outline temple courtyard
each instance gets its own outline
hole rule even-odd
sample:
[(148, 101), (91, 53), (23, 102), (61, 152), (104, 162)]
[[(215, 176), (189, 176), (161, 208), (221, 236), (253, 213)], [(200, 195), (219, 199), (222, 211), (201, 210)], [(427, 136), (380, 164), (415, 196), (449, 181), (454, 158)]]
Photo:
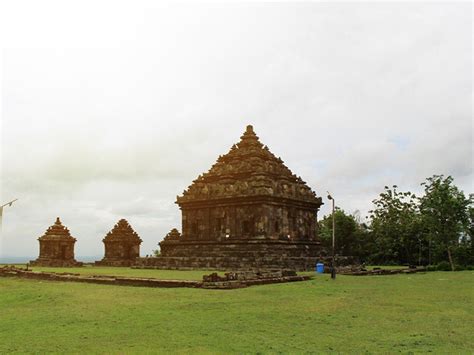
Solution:
[[(274, 353), (341, 352), (470, 353), (474, 350), (472, 331), (474, 320), (474, 271), (438, 272), (360, 277), (339, 275), (334, 282), (327, 274), (317, 275), (310, 281), (265, 285), (233, 290), (213, 290), (182, 288), (161, 288), (129, 287), (11, 278), (0, 278), (0, 354), (13, 352), (105, 353)], [(132, 277), (153, 277), (163, 279), (198, 280), (209, 271), (140, 270), (124, 268), (86, 266), (81, 268), (33, 268), (39, 271), (71, 272)]]

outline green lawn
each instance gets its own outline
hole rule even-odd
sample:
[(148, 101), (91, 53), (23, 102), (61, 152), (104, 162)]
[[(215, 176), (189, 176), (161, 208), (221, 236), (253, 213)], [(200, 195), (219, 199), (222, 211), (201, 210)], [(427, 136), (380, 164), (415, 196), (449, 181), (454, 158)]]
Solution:
[[(134, 269), (126, 267), (107, 267), (86, 265), (82, 267), (63, 268), (41, 267), (30, 267), (31, 270), (35, 271), (58, 272), (65, 272), (76, 273), (84, 275), (110, 275), (115, 276), (138, 277), (154, 278), (170, 280), (202, 280), (202, 276), (216, 271), (203, 270), (197, 271), (164, 270), (152, 269)], [(16, 265), (24, 269), (25, 265)], [(219, 272), (219, 274), (223, 274), (225, 272)]]
[[(53, 282), (7, 278), (0, 278), (0, 353), (18, 352), (114, 353), (172, 352), (187, 353), (240, 353), (369, 352), (376, 353), (399, 352), (472, 353), (474, 349), (474, 272), (432, 272), (423, 274), (359, 277), (339, 275), (334, 282), (328, 275), (318, 275), (312, 281), (258, 286), (237, 290), (168, 289), (110, 286), (90, 284)], [(105, 268), (115, 275), (124, 272), (131, 277), (140, 271), (149, 276), (156, 270), (137, 270)], [(175, 278), (178, 272), (185, 279), (192, 279), (203, 272), (185, 272), (171, 271), (170, 277)], [(160, 278), (167, 274), (163, 271), (156, 271)]]
[(405, 265), (369, 265), (364, 268), (368, 270), (373, 270), (374, 268), (378, 268), (391, 270), (398, 269), (406, 269), (409, 267)]

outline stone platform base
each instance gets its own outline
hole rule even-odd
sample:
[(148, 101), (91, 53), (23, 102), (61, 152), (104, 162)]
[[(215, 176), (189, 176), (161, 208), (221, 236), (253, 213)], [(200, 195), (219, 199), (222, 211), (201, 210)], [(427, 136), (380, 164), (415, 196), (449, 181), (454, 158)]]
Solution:
[(129, 267), (135, 264), (135, 260), (112, 259), (111, 259), (103, 259), (99, 261), (94, 262), (95, 266), (103, 266), (122, 267)]
[(161, 253), (160, 257), (137, 258), (134, 267), (141, 268), (182, 269), (206, 269), (225, 270), (274, 269), (290, 269), (298, 271), (313, 270), (316, 263), (320, 258), (319, 254), (321, 250), (319, 242), (304, 240), (245, 239), (233, 239), (215, 241), (211, 240), (182, 240), (164, 241), (160, 243)]
[(169, 257), (159, 256), (161, 257), (138, 258), (132, 268), (148, 268), (165, 269), (188, 270), (202, 269), (213, 270), (248, 270), (259, 269), (263, 270), (270, 269), (289, 269), (297, 271), (307, 271), (314, 270), (316, 263), (322, 259), (309, 257), (305, 258), (286, 257), (262, 257), (256, 258), (251, 256), (247, 257)]
[(80, 267), (84, 264), (73, 259), (67, 260), (49, 259), (39, 258), (37, 259), (29, 262), (30, 267), (31, 266), (46, 267)]

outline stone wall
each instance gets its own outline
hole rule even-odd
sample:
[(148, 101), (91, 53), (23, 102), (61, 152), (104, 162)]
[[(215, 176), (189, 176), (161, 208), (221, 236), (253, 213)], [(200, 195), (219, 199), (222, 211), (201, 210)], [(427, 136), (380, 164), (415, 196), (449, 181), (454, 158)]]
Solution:
[(202, 282), (191, 280), (163, 280), (151, 278), (138, 278), (96, 275), (89, 275), (87, 276), (74, 273), (65, 273), (37, 272), (29, 270), (10, 266), (0, 267), (0, 277), (17, 277), (29, 279), (52, 281), (93, 283), (97, 284), (121, 286), (152, 287), (172, 288), (177, 287), (217, 289), (232, 289), (264, 284), (288, 282), (301, 281), (309, 280), (310, 276), (299, 276), (294, 273), (290, 273), (279, 271), (269, 273), (267, 272), (257, 272), (241, 274), (233, 273), (221, 277), (216, 274), (204, 276)]
[(33, 266), (50, 267), (79, 267), (83, 266), (83, 263), (75, 260), (70, 260), (52, 259), (42, 258), (40, 257), (39, 259), (33, 260), (29, 262), (29, 265)]
[(233, 239), (250, 239), (254, 238), (263, 239), (276, 239), (289, 236), (296, 239), (316, 240), (316, 215), (313, 209), (276, 203), (233, 204), (222, 206), (218, 204), (214, 206), (200, 206), (195, 208), (183, 207), (182, 212), (183, 240), (212, 240), (219, 241), (227, 237)]
[(262, 269), (293, 269), (298, 271), (313, 270), (316, 262), (322, 258), (316, 256), (320, 244), (316, 242), (305, 242), (291, 241), (287, 240), (226, 240), (219, 243), (200, 241), (179, 242), (162, 244), (162, 257), (136, 258), (135, 267), (150, 267), (168, 269), (212, 269), (231, 270)]

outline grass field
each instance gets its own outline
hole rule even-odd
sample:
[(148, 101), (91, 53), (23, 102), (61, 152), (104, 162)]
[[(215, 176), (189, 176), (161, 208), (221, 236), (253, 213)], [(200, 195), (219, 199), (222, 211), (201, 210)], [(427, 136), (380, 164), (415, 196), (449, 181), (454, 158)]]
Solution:
[[(216, 271), (205, 270), (195, 271), (164, 270), (150, 269), (133, 269), (126, 267), (111, 267), (101, 266), (99, 267), (88, 265), (81, 267), (63, 268), (41, 267), (30, 267), (31, 270), (35, 271), (58, 272), (64, 272), (77, 273), (83, 275), (106, 275), (132, 277), (145, 277), (169, 280), (202, 280), (202, 276)], [(18, 264), (17, 266), (23, 268), (27, 266)], [(223, 274), (225, 272), (218, 272), (219, 274)]]
[[(399, 352), (472, 353), (474, 349), (474, 271), (457, 272), (435, 272), (405, 275), (359, 277), (339, 275), (334, 282), (326, 275), (319, 275), (311, 281), (261, 286), (225, 291), (179, 288), (166, 289), (111, 286), (77, 283), (67, 283), (5, 278), (0, 278), (0, 353), (17, 352), (118, 353), (169, 352), (192, 353), (242, 353), (369, 352), (376, 353)], [(136, 270), (120, 268), (96, 268), (97, 273), (118, 275), (189, 279), (200, 279), (203, 272)]]

